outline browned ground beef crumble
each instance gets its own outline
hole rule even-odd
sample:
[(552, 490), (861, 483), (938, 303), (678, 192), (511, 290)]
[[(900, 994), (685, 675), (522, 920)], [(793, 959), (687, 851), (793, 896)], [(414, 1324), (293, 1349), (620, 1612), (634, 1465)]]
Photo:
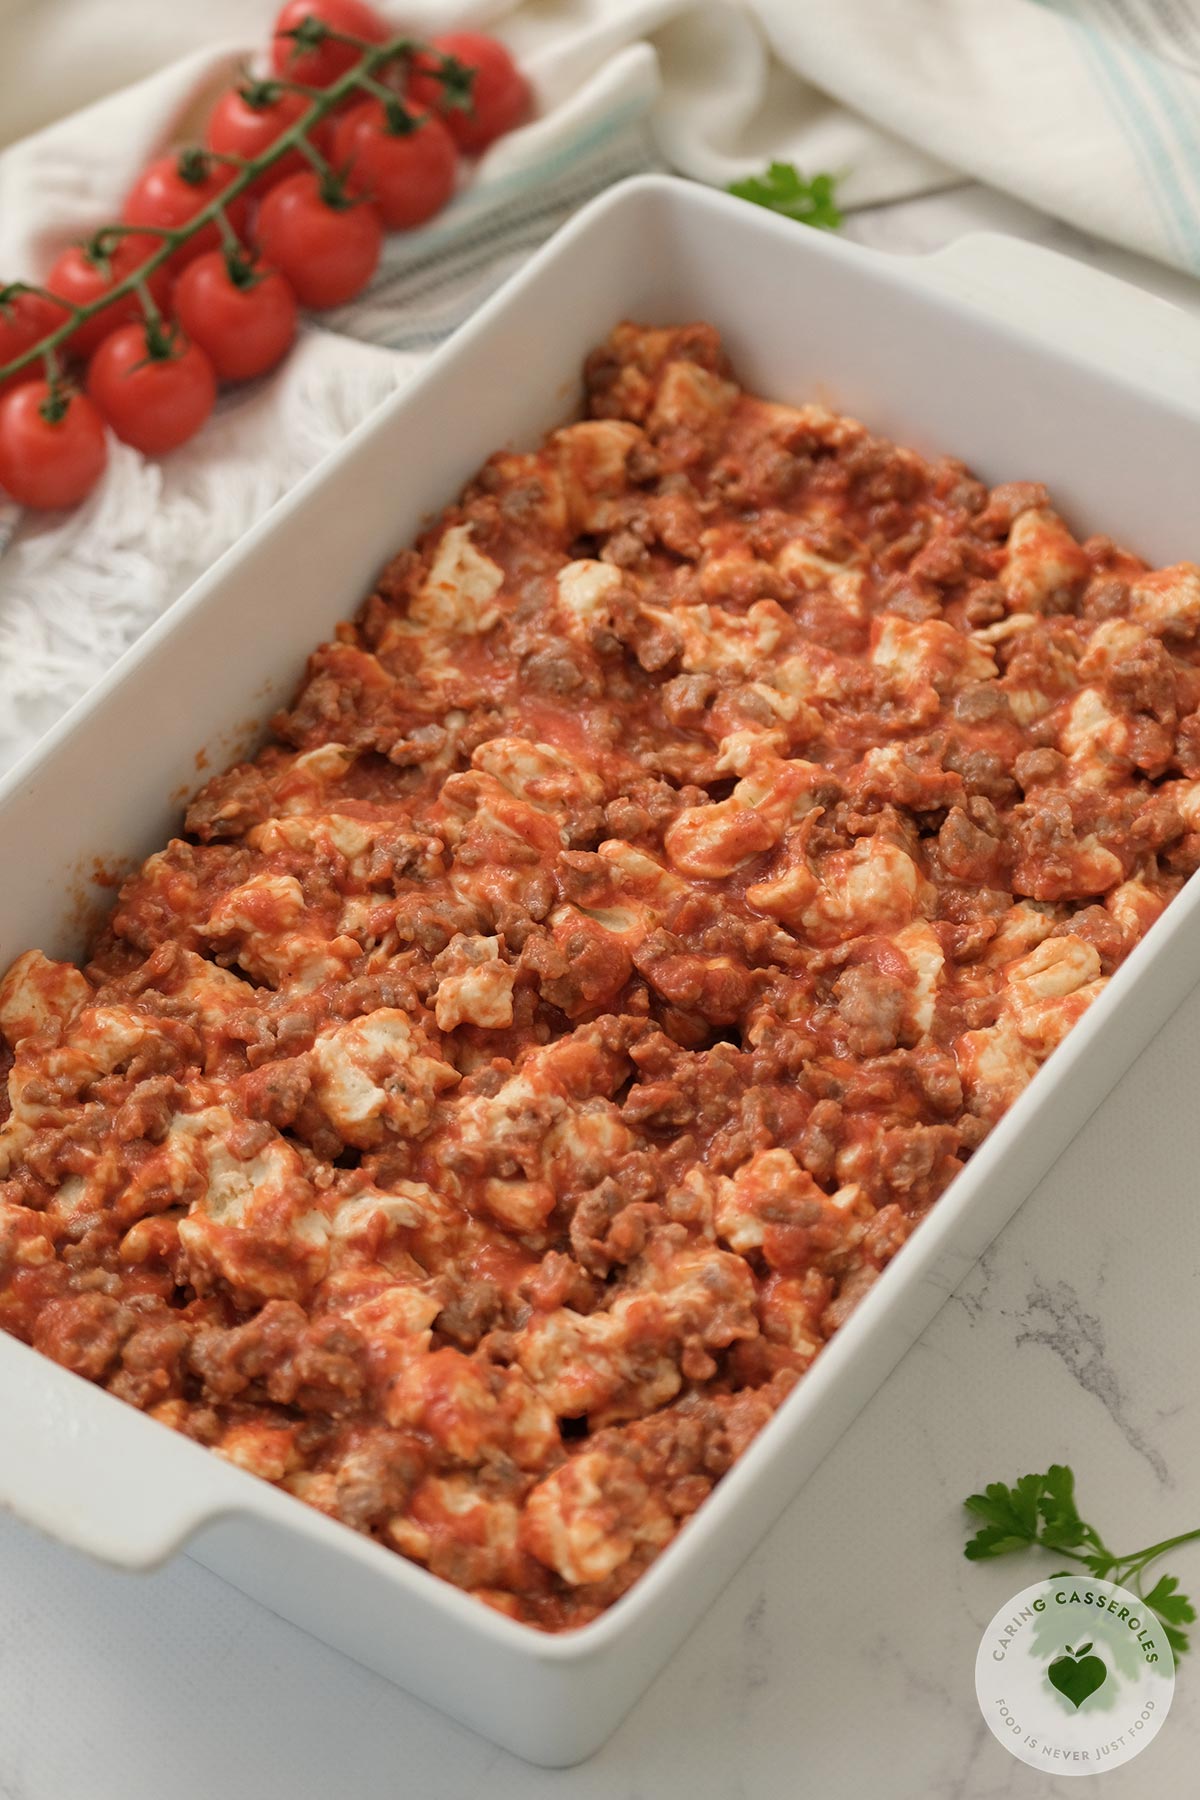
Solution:
[(738, 390), (713, 329), (622, 326), (587, 362), (588, 416), (528, 454), (498, 453), (435, 526), (389, 564), (356, 620), (313, 654), (302, 690), (260, 755), (209, 782), (176, 839), (131, 878), (83, 970), (28, 952), (0, 983), (9, 1107), (0, 1135), (0, 1325), (125, 1400), (518, 1618), (554, 1630), (591, 1620), (631, 1584), (761, 1427), (994, 1123), (1197, 865), (1200, 842), (1200, 575), (1190, 564), (1156, 572), (1103, 537), (1077, 543), (1032, 482), (987, 489), (955, 461), (927, 461), (819, 408), (772, 405)]

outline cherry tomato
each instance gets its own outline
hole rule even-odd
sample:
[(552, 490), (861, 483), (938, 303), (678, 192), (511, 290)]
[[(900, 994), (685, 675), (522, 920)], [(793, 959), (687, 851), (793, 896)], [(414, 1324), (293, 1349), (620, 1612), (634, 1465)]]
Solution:
[(208, 355), (219, 380), (247, 380), (264, 373), (283, 359), (295, 336), (298, 308), (293, 290), (283, 276), (265, 264), (237, 256), (231, 265), (224, 252), (209, 252), (192, 262), (179, 278), (174, 295), (175, 312), (188, 338)]
[(431, 49), (474, 71), (469, 111), (448, 106), (443, 85), (430, 71), (437, 65), (428, 56), (417, 60), (408, 89), (413, 102), (439, 114), (462, 152), (477, 155), (523, 119), (531, 103), (531, 86), (503, 44), (486, 34), (464, 31), (444, 33), (431, 39)]
[[(0, 367), (15, 359), (58, 327), (66, 316), (63, 310), (39, 294), (22, 292), (0, 305)], [(0, 396), (17, 386), (37, 378), (40, 372), (39, 365), (34, 362), (0, 383)]]
[[(121, 216), (124, 223), (172, 229), (181, 228), (234, 181), (236, 171), (209, 158), (203, 151), (186, 150), (161, 157), (147, 166), (127, 196)], [(169, 262), (177, 270), (198, 255), (221, 244), (217, 223), (211, 222), (175, 251)], [(233, 229), (240, 234), (244, 230), (249, 202), (243, 194), (230, 202), (226, 212)]]
[(18, 504), (35, 509), (53, 509), (77, 504), (92, 490), (102, 475), (108, 454), (102, 415), (84, 394), (70, 393), (60, 411), (45, 379), (32, 379), (7, 393), (0, 402), (0, 485)]
[(257, 222), (257, 239), (265, 259), (287, 278), (301, 304), (315, 308), (333, 307), (351, 300), (368, 284), (378, 264), (384, 233), (376, 207), (361, 201), (331, 198), (325, 184), (315, 171), (292, 176), (271, 190), (262, 201)]
[(424, 222), (440, 211), (454, 192), (458, 157), (453, 139), (442, 123), (430, 114), (388, 107), (378, 99), (368, 99), (344, 116), (335, 130), (333, 159), (352, 191), (372, 199), (387, 229), (408, 229)]
[[(309, 109), (310, 102), (305, 96), (283, 89), (270, 82), (248, 82), (225, 92), (216, 103), (205, 130), (205, 144), (210, 150), (251, 160), (260, 156)], [(295, 150), (287, 152), (251, 186), (250, 193), (262, 193), (279, 181), (310, 166), (302, 152)], [(323, 120), (306, 134), (318, 150), (325, 150), (329, 140), (328, 124)]]
[[(133, 235), (119, 241), (105, 265), (91, 259), (86, 246), (72, 246), (62, 252), (50, 270), (46, 284), (51, 291), (77, 306), (91, 305), (141, 265), (159, 245), (159, 240)], [(102, 339), (118, 326), (141, 317), (142, 308), (135, 292), (111, 303), (73, 332), (67, 341), (70, 351), (82, 358), (90, 356)], [(167, 306), (171, 282), (170, 272), (164, 263), (148, 278), (147, 286), (158, 308)]]
[(303, 49), (292, 38), (281, 35), (301, 25), (306, 18), (314, 17), (332, 29), (364, 39), (373, 44), (384, 43), (392, 32), (388, 24), (365, 0), (288, 0), (275, 19), (271, 61), (276, 72), (307, 86), (328, 87), (357, 60), (360, 53), (352, 46), (330, 41), (310, 49)]
[(160, 351), (144, 325), (130, 323), (107, 336), (94, 355), (88, 369), (86, 390), (118, 437), (148, 455), (161, 455), (179, 446), (197, 432), (211, 413), (216, 396), (216, 379), (212, 363), (203, 350), (185, 340)]

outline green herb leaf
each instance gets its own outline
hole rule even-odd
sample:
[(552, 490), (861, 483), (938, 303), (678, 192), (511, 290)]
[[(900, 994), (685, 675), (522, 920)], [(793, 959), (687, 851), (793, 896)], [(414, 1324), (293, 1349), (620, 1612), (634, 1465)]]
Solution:
[(982, 1560), (994, 1558), (1018, 1550), (1028, 1548), (1031, 1541), (1026, 1536), (1016, 1535), (1005, 1526), (993, 1524), (983, 1527), (966, 1543), (964, 1554), (970, 1560)]
[(1164, 1632), (1177, 1658), (1189, 1649), (1189, 1637), (1178, 1627), (1194, 1622), (1197, 1616), (1195, 1608), (1186, 1595), (1178, 1591), (1178, 1579), (1164, 1574), (1146, 1597), (1146, 1603), (1156, 1614), (1163, 1626)]
[(818, 174), (810, 180), (803, 178), (793, 164), (775, 161), (770, 164), (762, 176), (753, 176), (730, 183), (727, 190), (732, 195), (819, 229), (837, 230), (843, 222), (843, 216), (834, 200), (835, 177), (827, 173)]
[[(1037, 1545), (1055, 1555), (1065, 1553), (1100, 1579), (1117, 1579), (1118, 1585), (1140, 1587), (1141, 1572), (1165, 1552), (1200, 1537), (1200, 1530), (1185, 1533), (1130, 1555), (1116, 1555), (1108, 1549), (1096, 1528), (1080, 1516), (1076, 1502), (1073, 1470), (1064, 1465), (1053, 1464), (1044, 1474), (1025, 1474), (1012, 1485), (996, 1482), (963, 1501), (966, 1510), (986, 1522), (967, 1541), (963, 1554), (970, 1560), (985, 1560)], [(1187, 1596), (1179, 1591), (1177, 1578), (1164, 1574), (1145, 1598), (1144, 1604), (1155, 1613), (1177, 1658), (1189, 1649), (1189, 1639), (1180, 1627), (1194, 1622), (1198, 1614)]]
[[(968, 1510), (985, 1519), (990, 1529), (979, 1532), (967, 1547), (966, 1553), (972, 1560), (1003, 1554), (1035, 1543), (1038, 1537), (1039, 1505), (1046, 1477), (1038, 1475), (1025, 1475), (1011, 1487), (1003, 1483), (992, 1483), (982, 1493), (969, 1496), (964, 1504)], [(979, 1548), (980, 1540), (985, 1540), (987, 1548)]]
[(1088, 1538), (1087, 1530), (1079, 1516), (1074, 1497), (1074, 1475), (1068, 1466), (1054, 1464), (1042, 1478), (1043, 1487), (1039, 1500), (1039, 1509), (1045, 1530), (1045, 1540), (1057, 1548), (1074, 1548)]
[(1197, 1616), (1194, 1606), (1185, 1594), (1178, 1592), (1178, 1579), (1169, 1575), (1163, 1575), (1146, 1597), (1146, 1604), (1150, 1606), (1167, 1622), (1174, 1624), (1193, 1623)]

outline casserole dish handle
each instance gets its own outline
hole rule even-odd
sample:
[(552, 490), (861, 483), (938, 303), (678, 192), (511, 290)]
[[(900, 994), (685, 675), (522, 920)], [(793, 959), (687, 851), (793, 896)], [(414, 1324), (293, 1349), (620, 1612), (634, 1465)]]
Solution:
[[(913, 262), (928, 285), (1049, 341), (1054, 347), (1136, 378), (1171, 400), (1200, 400), (1200, 317), (1195, 316), (1195, 284), (1172, 271), (1154, 267), (1152, 280), (1178, 294), (1182, 303), (1042, 245), (998, 233), (972, 232)], [(1131, 256), (1125, 259), (1133, 276), (1146, 266)]]
[(246, 1506), (245, 1486), (254, 1479), (88, 1382), (90, 1405), (78, 1405), (80, 1377), (14, 1340), (0, 1370), (0, 1508), (67, 1545), (123, 1568), (145, 1571), (166, 1561), (203, 1525)]

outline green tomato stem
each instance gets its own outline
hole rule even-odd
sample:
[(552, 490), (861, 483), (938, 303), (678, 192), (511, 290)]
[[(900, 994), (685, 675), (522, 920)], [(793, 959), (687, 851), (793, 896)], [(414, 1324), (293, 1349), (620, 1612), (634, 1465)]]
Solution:
[(365, 90), (386, 104), (396, 103), (399, 98), (395, 90), (369, 76), (363, 79), (362, 85)]
[(222, 249), (225, 253), (227, 261), (231, 256), (240, 254), (243, 248), (228, 218), (226, 209), (222, 206), (215, 217), (220, 236)]
[[(0, 292), (0, 306), (7, 299), (23, 293), (28, 293), (42, 298), (61, 308), (65, 308), (71, 315), (70, 323), (72, 327), (87, 315), (87, 309), (71, 301), (64, 299), (39, 285), (22, 281), (17, 281), (6, 285)], [(30, 361), (43, 346), (54, 347), (47, 337), (31, 348)], [(4, 374), (19, 365), (5, 365)]]
[(245, 159), (234, 180), (181, 227), (167, 228), (113, 224), (100, 228), (104, 233), (149, 235), (162, 239), (159, 247), (140, 266), (93, 302), (83, 306), (61, 301), (46, 290), (27, 283), (12, 283), (6, 291), (30, 291), (68, 308), (69, 316), (61, 325), (0, 368), (0, 382), (45, 358), (64, 344), (77, 327), (114, 302), (136, 292), (180, 246), (213, 222), (220, 222), (225, 208), (294, 148), (303, 152), (327, 181), (337, 180), (334, 171), (309, 142), (307, 134), (344, 100), (389, 63), (416, 54), (422, 47), (404, 34), (377, 45), (341, 32), (327, 31), (326, 38), (359, 49), (360, 59), (325, 89), (313, 89), (281, 79), (277, 85), (310, 96), (310, 107), (255, 158)]
[(323, 180), (337, 180), (336, 172), (325, 156), (307, 139), (302, 139), (296, 147)]

